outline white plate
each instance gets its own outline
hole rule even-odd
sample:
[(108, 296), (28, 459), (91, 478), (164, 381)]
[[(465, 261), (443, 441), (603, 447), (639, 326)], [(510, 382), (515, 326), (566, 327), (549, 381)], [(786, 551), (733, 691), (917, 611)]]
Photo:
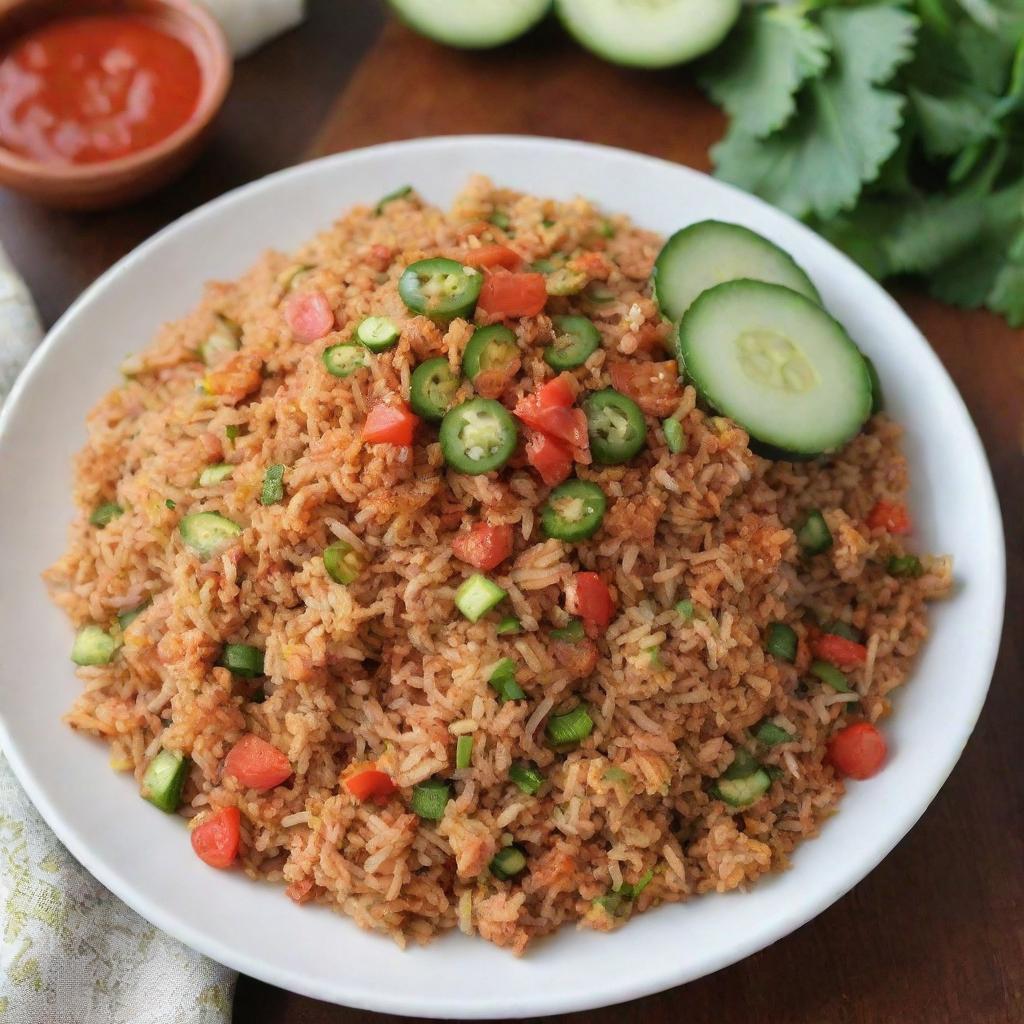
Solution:
[[(41, 813), (72, 852), (95, 876), (151, 922), (219, 961), (286, 989), (346, 1005), (399, 1014), (455, 1018), (522, 1017), (592, 1008), (637, 997), (700, 977), (761, 949), (815, 916), (866, 875), (919, 818), (951, 770), (975, 723), (989, 685), (1002, 621), (1005, 567), (999, 510), (983, 450), (963, 402), (929, 346), (891, 298), (854, 265), (807, 229), (757, 200), (691, 170), (627, 152), (562, 141), (509, 137), (457, 137), (387, 145), (337, 156), (280, 173), (223, 197), (180, 220), (116, 265), (85, 293), (55, 327), (21, 378), (0, 420), (0, 526), (4, 563), (0, 632), (0, 738), (13, 766)], [(203, 280), (238, 276), (267, 246), (293, 247), (344, 211), (410, 181), (430, 200), (447, 205), (468, 176), (479, 170), (504, 185), (565, 199), (580, 193), (663, 233), (708, 216), (743, 223), (780, 243), (809, 271), (828, 306), (878, 366), (890, 411), (907, 427), (917, 539), (926, 549), (954, 554), (959, 593), (931, 611), (934, 631), (886, 729), (893, 758), (877, 779), (852, 785), (837, 817), (797, 852), (791, 871), (758, 884), (750, 893), (707, 897), (640, 916), (612, 936), (567, 928), (519, 960), (481, 940), (452, 935), (406, 952), (323, 908), (297, 907), (279, 889), (208, 869), (192, 854), (180, 821), (154, 812), (128, 780), (109, 771), (105, 747), (72, 733), (59, 720), (79, 688), (68, 658), (72, 629), (47, 600), (38, 574), (61, 553), (70, 517), (70, 458), (84, 441), (83, 417), (117, 380), (120, 358), (146, 344), (161, 322), (181, 315), (198, 300)]]

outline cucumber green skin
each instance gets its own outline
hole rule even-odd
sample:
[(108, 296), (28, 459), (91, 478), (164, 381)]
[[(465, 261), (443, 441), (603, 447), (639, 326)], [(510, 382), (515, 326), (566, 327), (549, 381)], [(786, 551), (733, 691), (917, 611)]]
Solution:
[(699, 251), (702, 239), (710, 233), (731, 235), (738, 245), (746, 245), (763, 253), (770, 253), (786, 271), (786, 281), (773, 280), (765, 282), (785, 285), (821, 305), (820, 295), (810, 278), (790, 254), (759, 234), (741, 225), (712, 220), (706, 220), (682, 228), (667, 239), (658, 255), (652, 274), (652, 285), (655, 298), (664, 315), (674, 322), (678, 320), (688, 311), (670, 295), (671, 264), (678, 256), (680, 251), (692, 246), (694, 251)]
[[(698, 314), (700, 305), (710, 296), (723, 294), (727, 290), (758, 283), (761, 287), (787, 293), (792, 301), (805, 303), (814, 307), (816, 312), (828, 318), (848, 345), (861, 357), (862, 376), (861, 385), (865, 397), (863, 413), (858, 430), (862, 427), (871, 414), (873, 392), (870, 370), (860, 351), (841, 325), (817, 304), (807, 297), (783, 286), (739, 279), (723, 283), (705, 291), (697, 298), (680, 322), (678, 334), (678, 350), (680, 366), (684, 368), (686, 377), (696, 388), (700, 396), (711, 408), (732, 419), (745, 429), (742, 419), (736, 416), (693, 375), (690, 348), (692, 341), (689, 330), (696, 318), (689, 315), (691, 311)], [(750, 435), (749, 446), (752, 451), (764, 458), (775, 461), (812, 461), (828, 452), (821, 450), (807, 450), (781, 446)], [(843, 443), (848, 442), (858, 432), (854, 431)], [(838, 443), (830, 451), (842, 446)]]
[(730, 779), (720, 778), (712, 789), (712, 794), (730, 806), (740, 808), (749, 806), (762, 797), (771, 788), (771, 779), (765, 771), (759, 768), (749, 776), (739, 779)]
[(592, 17), (578, 17), (579, 12), (572, 12), (572, 0), (554, 0), (556, 14), (566, 30), (579, 44), (609, 62), (625, 66), (652, 69), (674, 66), (694, 59), (714, 49), (723, 41), (738, 19), (742, 5), (740, 0), (704, 0), (709, 4), (716, 4), (725, 11), (717, 31), (699, 38), (695, 38), (672, 53), (657, 57), (628, 51), (593, 31), (591, 25)]
[[(446, 15), (444, 3), (434, 3), (439, 12), (435, 21), (433, 13), (426, 17), (420, 5), (413, 0), (389, 0), (390, 5), (400, 19), (411, 29), (441, 44), (462, 49), (489, 49), (508, 43), (524, 34), (537, 25), (549, 12), (552, 0), (534, 0), (521, 17), (505, 21), (505, 25), (496, 25), (490, 28), (478, 22), (474, 27), (475, 31), (467, 31), (457, 23), (458, 19)], [(482, 21), (487, 22), (486, 13)]]

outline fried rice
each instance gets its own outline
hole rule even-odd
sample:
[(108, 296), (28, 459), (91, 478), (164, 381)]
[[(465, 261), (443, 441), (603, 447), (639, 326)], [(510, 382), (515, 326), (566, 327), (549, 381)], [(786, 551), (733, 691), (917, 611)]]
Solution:
[[(609, 499), (606, 520), (592, 539), (572, 544), (542, 536), (538, 516), (549, 489), (518, 454), (500, 471), (469, 477), (446, 468), (434, 428), (421, 426), (411, 447), (366, 443), (360, 433), (373, 404), (409, 394), (411, 372), (424, 358), (443, 356), (457, 369), (474, 325), (460, 318), (443, 325), (409, 312), (398, 295), (397, 278), (413, 260), (507, 243), (528, 263), (557, 255), (584, 285), (573, 294), (551, 297), (543, 314), (513, 320), (523, 364), (500, 396), (509, 407), (555, 375), (542, 358), (556, 313), (582, 313), (597, 324), (602, 344), (571, 376), (581, 393), (609, 386), (615, 365), (665, 362), (671, 327), (660, 318), (648, 281), (662, 239), (580, 199), (564, 203), (511, 192), (478, 177), (445, 213), (411, 193), (382, 207), (356, 207), (295, 254), (268, 253), (239, 282), (210, 284), (200, 305), (124, 364), (124, 380), (92, 410), (74, 487), (79, 509), (68, 551), (46, 574), (54, 599), (78, 626), (96, 622), (121, 645), (110, 663), (77, 670), (84, 688), (66, 717), (69, 725), (109, 743), (111, 766), (140, 780), (160, 749), (187, 754), (189, 767), (180, 812), (193, 825), (226, 806), (240, 810), (240, 866), (252, 877), (283, 884), (294, 901), (324, 903), (405, 944), (457, 927), (517, 952), (567, 921), (605, 931), (654, 906), (741, 887), (787, 866), (793, 849), (836, 810), (845, 785), (827, 758), (827, 740), (848, 721), (884, 719), (926, 635), (925, 603), (950, 588), (950, 560), (923, 556), (918, 578), (895, 578), (886, 568), (906, 539), (867, 523), (877, 501), (905, 502), (909, 479), (898, 426), (880, 413), (839, 453), (808, 463), (770, 462), (753, 453), (741, 427), (704, 409), (691, 387), (676, 384), (647, 404), (648, 446), (626, 465), (577, 465), (578, 476), (598, 482)], [(488, 575), (508, 593), (500, 614), (518, 617), (521, 633), (499, 635), (497, 612), (470, 623), (454, 606), (455, 591), (475, 570), (452, 553), (454, 536), (480, 520), (513, 528), (513, 554)], [(579, 660), (548, 635), (568, 623), (567, 594), (580, 570), (597, 571), (615, 599), (614, 619)], [(851, 692), (837, 692), (807, 674), (820, 624), (838, 620), (860, 631), (868, 658), (848, 674)], [(321, 355), (370, 314), (390, 317), (400, 329), (399, 343), (344, 380), (326, 373)], [(247, 733), (267, 741), (288, 758), (292, 775), (273, 789), (247, 788), (223, 769), (227, 753)], [(745, 809), (727, 806), (712, 787), (742, 746), (753, 750), (772, 778), (770, 790)], [(205, 563), (183, 543), (178, 523), (198, 511), (218, 511), (244, 528), (233, 545)], [(295, 294), (323, 293), (334, 315), (333, 330), (310, 344), (296, 338), (285, 311)], [(583, 700), (595, 726), (574, 749), (554, 749), (545, 735), (546, 720)], [(811, 508), (821, 509), (835, 542), (813, 559), (801, 553), (794, 528)], [(434, 777), (449, 781), (450, 797), (439, 821), (420, 818), (410, 806), (412, 787)], [(217, 665), (225, 643), (250, 644), (265, 651), (264, 676), (248, 679)], [(326, 573), (322, 552), (337, 539), (352, 546), (364, 568), (344, 586)], [(390, 796), (361, 803), (343, 782), (370, 764), (398, 786)], [(225, 321), (240, 327), (241, 348), (210, 368), (199, 355), (204, 340)], [(764, 633), (774, 621), (790, 624), (799, 641), (793, 664), (765, 652)], [(487, 679), (500, 659), (513, 658), (525, 699), (502, 701)], [(498, 850), (515, 843), (528, 867), (507, 881), (488, 869)], [(545, 780), (533, 795), (509, 781), (510, 766), (532, 761)], [(686, 448), (675, 455), (665, 443), (662, 404), (682, 423)], [(283, 501), (260, 502), (266, 469), (285, 466)], [(767, 718), (793, 739), (769, 746), (752, 745), (751, 730)], [(124, 512), (100, 530), (87, 518), (103, 502), (116, 502)], [(230, 462), (231, 477), (199, 487), (204, 467)], [(470, 767), (456, 768), (455, 745), (473, 737)], [(144, 606), (121, 631), (116, 616)]]

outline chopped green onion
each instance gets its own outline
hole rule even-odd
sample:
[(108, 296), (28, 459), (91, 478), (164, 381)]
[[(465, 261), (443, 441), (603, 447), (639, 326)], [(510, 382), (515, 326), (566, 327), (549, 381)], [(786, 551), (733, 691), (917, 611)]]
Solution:
[(521, 622), (517, 617), (511, 616), (505, 616), (498, 624), (496, 628), (497, 635), (514, 635), (519, 634), (522, 630)]
[(76, 634), (71, 653), (71, 661), (80, 666), (94, 666), (108, 664), (112, 659), (117, 649), (118, 644), (114, 637), (96, 625), (86, 625)]
[(523, 871), (526, 866), (526, 856), (519, 847), (512, 845), (501, 849), (490, 862), (490, 870), (494, 876), (501, 880), (508, 880)]
[(144, 610), (152, 603), (151, 599), (147, 599), (143, 603), (132, 609), (119, 613), (117, 618), (119, 625), (122, 630), (126, 629), (131, 622)]
[(653, 879), (654, 875), (653, 869), (649, 869), (636, 883), (631, 884), (625, 882), (601, 897), (597, 898), (594, 902), (613, 916), (621, 916), (629, 911), (632, 903), (647, 887)]
[(455, 605), (466, 618), (475, 623), (485, 614), (500, 603), (506, 596), (506, 591), (478, 572), (466, 579), (456, 592), (454, 600)]
[(862, 642), (862, 636), (861, 632), (851, 625), (841, 620), (837, 620), (827, 623), (823, 628), (827, 634), (836, 635), (857, 643)]
[(115, 519), (124, 514), (124, 510), (117, 502), (106, 502), (97, 506), (89, 516), (89, 523), (92, 525), (102, 529)]
[(733, 761), (723, 774), (721, 778), (732, 779), (738, 779), (748, 777), (759, 769), (760, 765), (756, 758), (745, 748), (739, 747), (735, 752)]
[(264, 674), (264, 652), (255, 646), (243, 644), (226, 644), (218, 664), (222, 667), (227, 668), (232, 674), (250, 678)]
[(662, 425), (666, 440), (667, 447), (671, 453), (677, 454), (683, 451), (686, 447), (687, 441), (685, 433), (679, 420), (672, 418), (663, 419)]
[(516, 662), (510, 658), (503, 658), (497, 664), (489, 677), (488, 682), (497, 692), (502, 703), (524, 698), (526, 694), (517, 683), (515, 676), (517, 668)]
[(165, 507), (172, 511), (176, 509), (176, 502), (172, 499), (165, 499)]
[(284, 496), (284, 489), (283, 480), (285, 468), (282, 464), (276, 464), (269, 467), (265, 473), (260, 500), (264, 506), (274, 504), (283, 500)]
[(851, 688), (844, 674), (832, 664), (819, 660), (813, 662), (810, 667), (811, 674), (838, 692), (851, 692)]
[(203, 487), (207, 487), (215, 485), (228, 478), (232, 475), (235, 467), (232, 464), (222, 463), (209, 466), (203, 469), (198, 479), (198, 486)]
[(555, 221), (549, 218), (544, 218), (541, 223), (543, 227), (548, 228), (555, 226)]
[(536, 765), (530, 762), (515, 763), (509, 768), (508, 775), (509, 779), (524, 793), (531, 796), (536, 794), (545, 780), (545, 776)]
[(458, 737), (456, 745), (456, 769), (464, 769), (470, 767), (474, 742), (474, 738), (470, 735), (463, 735)]
[(612, 784), (624, 783), (632, 781), (632, 775), (621, 767), (613, 765), (606, 770), (603, 775), (604, 781), (614, 783)]
[(411, 194), (413, 190), (412, 185), (404, 185), (385, 195), (378, 202), (374, 210), (375, 216), (381, 216), (386, 205), (395, 200), (404, 198)]
[(797, 531), (797, 539), (801, 547), (806, 554), (812, 555), (821, 553), (829, 549), (833, 544), (833, 537), (821, 512), (817, 508), (809, 511), (803, 523)]
[(599, 232), (601, 236), (607, 239), (615, 238), (616, 233), (616, 229), (609, 220), (603, 220), (599, 228)]
[(490, 217), (489, 222), (503, 231), (508, 231), (511, 223), (507, 214), (499, 210), (495, 210)]
[(225, 434), (228, 439), (233, 442), (243, 433), (243, 427), (240, 425), (232, 424), (225, 427)]
[(693, 601), (688, 598), (676, 603), (675, 608), (676, 612), (683, 618), (685, 622), (691, 622), (695, 616), (695, 609)]
[(893, 576), (899, 578), (918, 578), (923, 575), (924, 569), (920, 559), (915, 555), (892, 556), (887, 563), (887, 571)]
[(439, 821), (443, 817), (446, 806), (450, 797), (450, 787), (448, 783), (437, 779), (429, 779), (414, 786), (410, 802), (411, 808), (420, 818), (433, 821)]
[(765, 720), (758, 726), (754, 732), (754, 736), (758, 742), (766, 746), (774, 746), (783, 743), (791, 742), (794, 738), (792, 734), (783, 729), (769, 720)]
[(648, 657), (649, 663), (652, 667), (659, 667), (663, 665), (660, 655), (661, 650), (660, 645), (655, 645), (645, 649), (645, 653)]
[(362, 320), (356, 330), (356, 339), (372, 352), (379, 353), (385, 351), (395, 345), (399, 339), (400, 333), (393, 321), (386, 317), (380, 316), (371, 316)]
[(362, 556), (349, 543), (340, 540), (331, 544), (324, 550), (323, 557), (324, 566), (329, 576), (334, 582), (345, 585), (351, 584), (359, 577), (365, 564)]
[(579, 643), (584, 637), (584, 628), (582, 619), (573, 617), (565, 627), (554, 629), (550, 631), (549, 635), (552, 640), (573, 643)]
[(546, 733), (549, 740), (554, 746), (564, 746), (581, 742), (590, 735), (594, 727), (594, 723), (585, 704), (581, 703), (569, 711), (558, 715), (553, 715), (547, 720)]
[(141, 787), (141, 795), (156, 807), (168, 813), (172, 813), (176, 811), (181, 801), (181, 794), (187, 776), (189, 764), (188, 759), (179, 752), (161, 749), (148, 765), (143, 777)]
[(794, 661), (797, 650), (797, 637), (795, 631), (788, 625), (778, 622), (771, 622), (768, 626), (765, 642), (765, 649), (774, 656), (790, 663)]

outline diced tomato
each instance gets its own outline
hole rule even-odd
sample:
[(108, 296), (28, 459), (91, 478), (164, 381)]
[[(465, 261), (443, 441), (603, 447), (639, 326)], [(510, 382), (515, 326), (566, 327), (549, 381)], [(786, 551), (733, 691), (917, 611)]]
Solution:
[(335, 320), (333, 311), (325, 294), (318, 290), (301, 292), (289, 299), (285, 309), (285, 318), (292, 332), (298, 341), (307, 343), (319, 340), (334, 328)]
[(478, 523), (468, 531), (460, 533), (453, 539), (452, 548), (456, 557), (481, 570), (489, 570), (495, 568), (511, 554), (513, 543), (513, 531), (510, 525), (493, 526), (485, 523)]
[(546, 304), (547, 298), (545, 279), (543, 275), (538, 273), (496, 273), (489, 276), (483, 284), (478, 301), (478, 307), (486, 313), (507, 317), (519, 317), (534, 316), (542, 312)]
[(864, 664), (867, 659), (867, 646), (841, 636), (830, 634), (820, 634), (812, 643), (816, 656), (841, 668), (853, 668)]
[(234, 778), (245, 787), (260, 790), (272, 789), (287, 780), (294, 772), (286, 755), (273, 745), (251, 733), (245, 735), (232, 747), (225, 760), (224, 774)]
[(614, 388), (636, 401), (642, 411), (649, 415), (663, 417), (671, 415), (679, 405), (683, 396), (676, 360), (659, 362), (643, 362), (635, 361), (614, 363), (609, 368), (609, 375)]
[(872, 529), (883, 529), (894, 535), (906, 535), (912, 532), (912, 521), (906, 506), (902, 504), (879, 500), (868, 513), (867, 524)]
[(866, 722), (858, 722), (847, 726), (834, 735), (828, 742), (828, 757), (832, 764), (843, 774), (856, 779), (866, 779), (876, 774), (882, 766), (887, 754), (887, 744), (881, 733), (873, 724)]
[(528, 439), (525, 450), (527, 459), (530, 465), (537, 470), (546, 485), (554, 486), (564, 481), (571, 475), (573, 468), (573, 454), (570, 448), (563, 443), (538, 430), (528, 430)]
[(415, 429), (420, 419), (403, 404), (395, 405), (378, 404), (370, 410), (362, 431), (362, 438), (371, 443), (387, 443), (403, 447), (412, 446)]
[(509, 247), (498, 244), (490, 244), (467, 250), (460, 257), (460, 262), (466, 265), (487, 269), (500, 266), (510, 271), (518, 270), (523, 262), (522, 257)]
[(599, 652), (596, 644), (590, 639), (584, 638), (575, 642), (564, 640), (555, 640), (551, 642), (550, 647), (551, 652), (557, 662), (568, 671), (573, 678), (580, 679), (587, 677), (595, 670), (599, 657)]
[(196, 854), (209, 866), (221, 869), (230, 867), (237, 858), (240, 841), (240, 813), (237, 807), (226, 807), (217, 811), (194, 828), (191, 832), (191, 844)]
[(574, 449), (589, 450), (589, 438), (585, 413), (580, 409), (556, 405), (544, 405), (543, 400), (539, 394), (525, 396), (520, 399), (514, 410), (517, 417), (528, 426), (544, 433), (557, 440), (564, 442)]
[(367, 768), (352, 775), (344, 780), (344, 785), (348, 792), (362, 803), (372, 798), (379, 803), (384, 801), (398, 788), (391, 777), (387, 774), (374, 768)]
[(542, 408), (561, 407), (570, 407), (575, 403), (576, 392), (574, 386), (574, 380), (570, 374), (562, 373), (552, 380), (547, 382), (538, 389), (537, 394)]
[(596, 572), (577, 572), (574, 578), (574, 587), (567, 602), (568, 610), (582, 618), (588, 635), (594, 638), (609, 625), (614, 614), (614, 604), (608, 586)]

